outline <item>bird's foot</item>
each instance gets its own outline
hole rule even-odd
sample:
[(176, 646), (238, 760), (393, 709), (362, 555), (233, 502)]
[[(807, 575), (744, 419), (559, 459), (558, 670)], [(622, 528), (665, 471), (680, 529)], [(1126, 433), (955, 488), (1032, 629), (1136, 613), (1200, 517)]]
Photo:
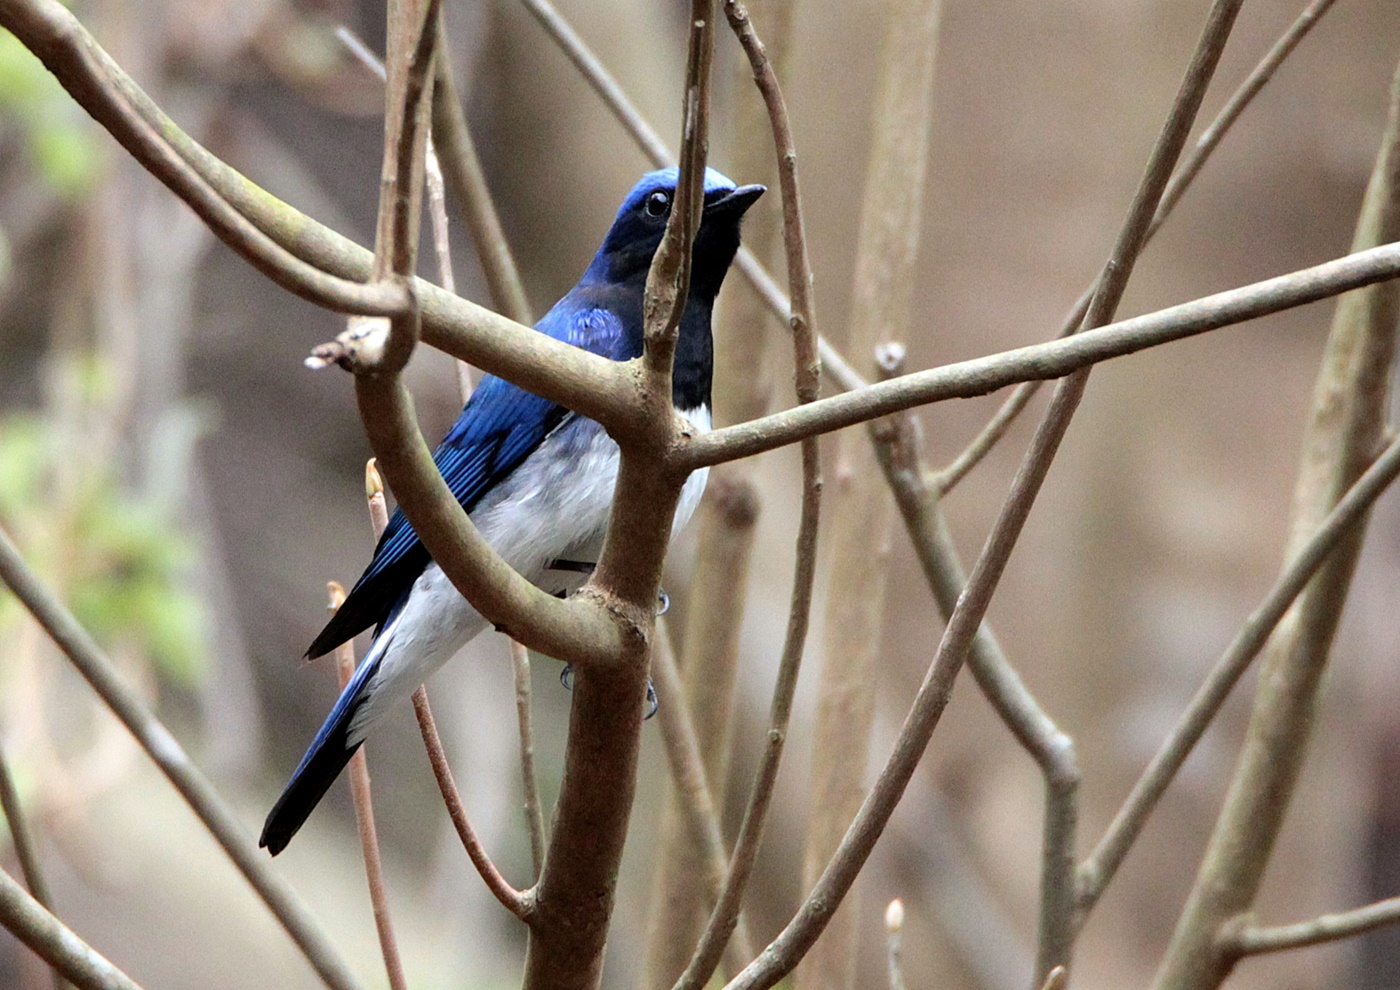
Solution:
[[(659, 708), (659, 700), (652, 682), (649, 677), (646, 687), (646, 703), (647, 709), (643, 720), (648, 720), (654, 716)], [(573, 674), (572, 665), (565, 665), (561, 671), (560, 678), (561, 683), (566, 690), (572, 691), (573, 681)]]

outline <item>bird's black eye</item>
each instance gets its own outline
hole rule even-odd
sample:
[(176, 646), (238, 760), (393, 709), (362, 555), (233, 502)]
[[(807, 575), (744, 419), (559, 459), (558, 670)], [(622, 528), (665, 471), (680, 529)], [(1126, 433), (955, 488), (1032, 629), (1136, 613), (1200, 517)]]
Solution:
[(652, 193), (646, 198), (644, 208), (647, 215), (654, 218), (665, 215), (670, 206), (670, 196), (664, 192), (658, 191)]

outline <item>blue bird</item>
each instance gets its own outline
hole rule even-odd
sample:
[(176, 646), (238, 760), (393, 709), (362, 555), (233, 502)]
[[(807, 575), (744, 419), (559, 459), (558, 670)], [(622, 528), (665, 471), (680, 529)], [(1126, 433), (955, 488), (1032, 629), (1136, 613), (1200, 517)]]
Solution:
[[(489, 542), (516, 570), (550, 593), (562, 595), (578, 590), (602, 549), (618, 467), (619, 449), (598, 423), (493, 376), (486, 376), (433, 456), (448, 486)], [(373, 625), (375, 641), (332, 710), (266, 820), (259, 844), (276, 856), (288, 844), (374, 726), (489, 623), (461, 597), (430, 556), (401, 512), (396, 511), (379, 541), (372, 560), (336, 614), (307, 650), (310, 659), (322, 656)], [(672, 167), (647, 174), (628, 194), (603, 242), (579, 282), (536, 324), (537, 331), (616, 361), (638, 358), (643, 351), (643, 293), (648, 271), (670, 215), (679, 173)], [(714, 300), (739, 246), (741, 218), (766, 189), (759, 185), (739, 186), (713, 169), (706, 169), (701, 227), (694, 242), (690, 291), (681, 320), (673, 373), (673, 405), (699, 430), (709, 429), (712, 362), (711, 316)], [(687, 479), (675, 516), (673, 535), (685, 524), (701, 497), (707, 472), (702, 469)]]

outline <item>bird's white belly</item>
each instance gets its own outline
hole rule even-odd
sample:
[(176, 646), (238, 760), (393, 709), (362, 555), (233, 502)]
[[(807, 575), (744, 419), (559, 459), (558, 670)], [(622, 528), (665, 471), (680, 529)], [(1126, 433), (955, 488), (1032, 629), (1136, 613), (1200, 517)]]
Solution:
[[(571, 420), (548, 437), (534, 453), (475, 506), (470, 517), (495, 550), (522, 575), (552, 594), (570, 594), (587, 580), (586, 570), (549, 568), (558, 559), (589, 564), (596, 562), (606, 533), (620, 457), (617, 445), (596, 422), (579, 418)], [(406, 696), (489, 624), (459, 593), (434, 562), (420, 576), (402, 610), (378, 637), (365, 662), (379, 656), (380, 668), (371, 685), (367, 699), (352, 721), (351, 741), (361, 740), (383, 713)], [(685, 526), (700, 501), (708, 477), (708, 467), (694, 472), (683, 485), (672, 527), (672, 538)], [(703, 407), (684, 414), (701, 433), (710, 430), (710, 411)]]

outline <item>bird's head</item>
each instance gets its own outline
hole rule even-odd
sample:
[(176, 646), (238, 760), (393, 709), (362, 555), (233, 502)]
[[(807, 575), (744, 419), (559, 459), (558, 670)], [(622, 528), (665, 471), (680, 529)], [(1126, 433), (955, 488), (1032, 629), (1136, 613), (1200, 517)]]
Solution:
[[(673, 167), (648, 173), (633, 188), (624, 201), (602, 245), (589, 268), (589, 275), (617, 283), (645, 277), (662, 239), (676, 194), (678, 169)], [(739, 186), (715, 169), (706, 168), (702, 222), (694, 243), (691, 282), (692, 294), (715, 295), (738, 249), (741, 219), (747, 210), (766, 190), (762, 185)]]

